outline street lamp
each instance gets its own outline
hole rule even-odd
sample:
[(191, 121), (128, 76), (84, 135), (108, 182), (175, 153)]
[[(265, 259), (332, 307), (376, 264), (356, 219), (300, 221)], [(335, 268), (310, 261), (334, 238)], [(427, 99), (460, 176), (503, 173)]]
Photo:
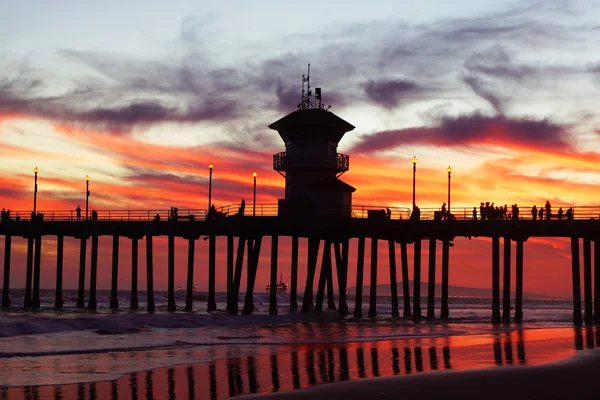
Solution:
[(85, 179), (86, 183), (86, 206), (85, 215), (87, 221), (88, 219), (88, 206), (90, 193), (89, 188), (89, 183), (90, 179), (89, 175), (86, 175)]
[(256, 188), (257, 174), (255, 171), (253, 174), (254, 187), (253, 194), (253, 216), (255, 216), (256, 206)]
[(415, 199), (416, 178), (416, 165), (418, 160), (417, 160), (416, 156), (413, 156), (412, 162), (413, 166), (413, 211), (414, 209), (416, 204)]
[(450, 195), (451, 191), (450, 192), (451, 184), (451, 175), (452, 169), (450, 165), (447, 169), (448, 175), (448, 206), (447, 213), (448, 211), (448, 216), (450, 216), (450, 199), (451, 199)]
[(210, 211), (210, 209), (212, 204), (211, 200), (212, 196), (212, 175), (214, 166), (211, 161), (208, 167), (209, 167), (209, 184), (208, 203), (208, 207)]
[(36, 215), (36, 211), (37, 195), (37, 175), (39, 171), (37, 167), (38, 166), (36, 166), (33, 171), (34, 171), (34, 197), (33, 210), (33, 214)]

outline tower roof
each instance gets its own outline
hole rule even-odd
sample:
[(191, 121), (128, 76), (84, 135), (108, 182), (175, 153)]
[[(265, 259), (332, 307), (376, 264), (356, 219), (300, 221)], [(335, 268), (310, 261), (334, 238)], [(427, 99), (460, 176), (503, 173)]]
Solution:
[(313, 190), (323, 192), (355, 192), (357, 189), (336, 177), (328, 177), (308, 186)]
[(277, 130), (285, 143), (292, 141), (294, 137), (298, 135), (305, 136), (310, 136), (325, 137), (334, 142), (339, 142), (345, 133), (354, 129), (355, 127), (333, 113), (320, 108), (314, 108), (310, 109), (300, 109), (293, 112), (273, 123), (269, 127), (270, 129)]

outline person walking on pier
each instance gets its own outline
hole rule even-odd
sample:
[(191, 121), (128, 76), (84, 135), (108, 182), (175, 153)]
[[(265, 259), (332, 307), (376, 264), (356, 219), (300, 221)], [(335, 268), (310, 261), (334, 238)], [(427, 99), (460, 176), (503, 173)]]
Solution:
[(485, 211), (485, 207), (483, 202), (481, 202), (480, 205), (480, 210), (481, 220), (484, 221), (486, 216)]
[(415, 205), (410, 217), (410, 220), (420, 220), (420, 211), (419, 207)]
[(244, 216), (245, 208), (246, 202), (245, 204), (245, 199), (242, 199), (239, 209), (238, 214), (240, 216)]
[(441, 208), (441, 212), (442, 218), (443, 220), (447, 219), (446, 210), (446, 203), (444, 202)]
[(540, 221), (543, 220), (544, 216), (544, 208), (540, 208), (538, 212), (538, 214)]
[(567, 210), (566, 215), (566, 219), (568, 220), (572, 220), (574, 219), (573, 212), (573, 208), (571, 207)]
[(478, 219), (477, 216), (477, 209), (478, 208), (474, 207), (472, 213), (474, 222), (475, 221)]
[(81, 209), (79, 205), (76, 208), (76, 220), (79, 221), (81, 220)]
[(8, 219), (6, 217), (7, 215), (5, 208), (2, 208), (1, 213), (1, 221), (4, 221)]
[(559, 221), (562, 220), (563, 216), (563, 210), (561, 206), (558, 211), (557, 216)]
[(389, 207), (386, 207), (386, 216), (389, 221), (391, 218), (391, 211)]
[(551, 206), (549, 202), (550, 201), (546, 201), (545, 207), (546, 211), (546, 219), (549, 220), (551, 219)]
[(534, 220), (534, 222), (537, 218), (538, 212), (536, 205), (535, 204), (531, 210), (532, 220)]

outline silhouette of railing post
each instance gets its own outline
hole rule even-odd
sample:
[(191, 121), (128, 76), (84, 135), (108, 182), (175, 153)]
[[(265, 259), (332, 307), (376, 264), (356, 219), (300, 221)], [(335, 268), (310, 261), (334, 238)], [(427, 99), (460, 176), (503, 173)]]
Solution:
[(398, 302), (397, 287), (396, 264), (396, 259), (395, 244), (393, 240), (388, 240), (388, 252), (389, 258), (390, 278), (391, 300), (392, 307), (391, 314), (392, 317), (395, 318), (399, 317)]
[[(238, 247), (237, 251), (236, 260), (232, 293), (230, 297), (230, 303), (228, 307), (229, 313), (237, 315), (238, 311), (238, 299), (241, 281), (242, 270), (243, 266), (246, 239), (241, 236), (238, 240)], [(248, 258), (250, 255), (248, 253)]]
[(33, 286), (33, 292), (32, 307), (38, 309), (40, 308), (40, 277), (41, 269), (40, 271), (41, 263), (41, 252), (42, 236), (38, 235), (35, 240), (35, 250), (34, 263)]
[(11, 252), (11, 242), (12, 238), (11, 235), (5, 235), (5, 240), (4, 263), (3, 289), (1, 308), (9, 308), (11, 303), (9, 295), (10, 285), (10, 274)]
[(403, 240), (400, 244), (401, 258), (402, 279), (403, 289), (403, 303), (404, 301), (403, 317), (407, 318), (411, 318), (412, 315), (410, 301), (410, 297), (409, 278), (408, 270), (409, 268), (408, 263), (407, 244)]
[(209, 265), (208, 288), (209, 290), (208, 297), (207, 312), (217, 311), (216, 303), (215, 294), (215, 271), (216, 267), (215, 263), (216, 257), (216, 238), (213, 234), (209, 238)]
[(24, 302), (24, 307), (26, 308), (31, 307), (32, 280), (33, 272), (33, 256), (34, 240), (32, 236), (27, 236), (27, 248), (26, 271), (26, 284)]
[(147, 281), (147, 309), (148, 313), (153, 313), (155, 310), (155, 305), (153, 289), (153, 242), (151, 234), (146, 234), (146, 263), (147, 271), (146, 269)]
[(435, 317), (435, 289), (436, 259), (436, 245), (437, 239), (434, 237), (430, 237), (429, 242), (429, 253), (428, 290), (428, 301), (427, 320), (433, 320)]
[[(594, 312), (594, 323), (598, 325), (600, 322), (600, 239), (596, 238), (594, 241)], [(600, 346), (600, 341), (598, 343)]]
[(370, 305), (368, 315), (371, 318), (376, 318), (377, 316), (376, 304), (377, 300), (377, 282), (378, 242), (377, 238), (371, 238), (371, 255), (370, 278)]
[(362, 318), (362, 299), (363, 287), (364, 265), (365, 238), (361, 236), (358, 239), (357, 267), (356, 289), (355, 298), (355, 308), (353, 314), (354, 318)]
[(421, 313), (420, 301), (421, 271), (421, 238), (415, 238), (414, 245), (414, 255), (413, 292), (413, 313), (412, 320), (416, 323), (420, 322), (422, 316)]
[(500, 309), (500, 253), (500, 239), (497, 235), (492, 238), (492, 323), (497, 324), (501, 322)]
[(309, 250), (308, 248), (307, 269), (307, 276), (303, 298), (303, 302), (301, 312), (305, 313), (313, 311), (314, 307), (313, 300), (313, 290), (314, 280), (316, 272), (316, 268), (318, 260), (318, 256), (320, 243), (320, 239), (312, 237), (309, 237), (308, 242)]
[(131, 293), (130, 308), (133, 310), (139, 310), (138, 293), (138, 249), (139, 251), (138, 240), (140, 240), (136, 237), (132, 237), (132, 269), (131, 276), (132, 274), (131, 287)]
[(269, 311), (269, 315), (277, 315), (278, 312), (277, 307), (277, 273), (278, 251), (278, 235), (272, 235), (271, 246), (271, 260), (270, 283), (270, 290)]
[(55, 304), (54, 309), (61, 309), (64, 303), (62, 295), (63, 289), (62, 290), (63, 282), (63, 263), (64, 241), (64, 236), (59, 234), (57, 237), (57, 254), (56, 263), (57, 267), (56, 272), (56, 283)]
[(516, 275), (515, 286), (516, 284), (515, 293), (515, 323), (521, 323), (523, 319), (523, 250), (524, 242), (521, 238), (516, 241)]
[(119, 235), (113, 235), (112, 248), (112, 261), (111, 290), (110, 307), (112, 310), (116, 310), (119, 308), (118, 293), (118, 274), (119, 252)]
[(168, 311), (172, 312), (176, 311), (176, 306), (174, 294), (175, 292), (175, 276), (174, 278), (175, 270), (175, 263), (174, 259), (175, 253), (174, 236), (169, 234), (168, 239)]
[(441, 300), (441, 313), (440, 317), (443, 319), (447, 319), (449, 316), (448, 298), (449, 296), (448, 288), (449, 284), (449, 251), (450, 243), (448, 239), (444, 239), (442, 243), (442, 277)]
[(584, 281), (584, 321), (586, 325), (590, 325), (593, 323), (592, 296), (592, 278), (591, 255), (591, 240), (587, 237), (583, 239), (583, 259)]
[(330, 267), (331, 263), (331, 242), (328, 240), (324, 240), (324, 246), (322, 255), (322, 259), (319, 279), (318, 284), (317, 297), (315, 307), (315, 311), (322, 312), (325, 290), (326, 285)]
[(226, 311), (230, 311), (230, 306), (232, 302), (233, 289), (234, 281), (234, 237), (231, 235), (227, 235), (227, 273), (226, 280), (227, 278), (226, 286), (227, 290), (226, 295)]
[(85, 280), (86, 257), (87, 243), (87, 238), (83, 236), (80, 240), (80, 258), (79, 273), (78, 292), (77, 305), (76, 303), (77, 308), (84, 308), (85, 306), (84, 292)]
[(511, 298), (510, 296), (511, 280), (511, 238), (507, 236), (504, 239), (504, 248), (503, 267), (504, 271), (503, 294), (503, 303), (502, 322), (506, 323), (510, 323)]
[(97, 281), (97, 271), (98, 249), (98, 235), (94, 234), (91, 239), (91, 248), (91, 258), (90, 281), (90, 295), (88, 305), (88, 310), (96, 311), (97, 305), (96, 291)]
[(195, 239), (191, 237), (188, 241), (188, 262), (187, 275), (186, 296), (186, 300), (185, 311), (191, 312), (193, 309), (193, 292), (194, 270), (195, 246)]
[(290, 295), (290, 311), (294, 311), (298, 309), (297, 298), (297, 286), (298, 264), (298, 258), (299, 236), (292, 236), (292, 242), (291, 265), (291, 272)]
[(571, 240), (572, 273), (573, 299), (574, 312), (573, 315), (573, 321), (576, 326), (581, 326), (582, 324), (581, 302), (580, 275), (580, 266), (579, 245), (579, 241), (578, 237), (572, 237)]

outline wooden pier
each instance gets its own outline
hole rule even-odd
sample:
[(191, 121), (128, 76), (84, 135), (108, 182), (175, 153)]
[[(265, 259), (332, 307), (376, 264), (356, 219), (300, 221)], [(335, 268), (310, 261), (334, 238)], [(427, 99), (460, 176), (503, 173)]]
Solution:
[[(423, 220), (356, 218), (337, 216), (300, 215), (231, 217), (206, 220), (205, 216), (175, 220), (108, 218), (101, 214), (98, 220), (77, 221), (67, 218), (26, 221), (0, 221), (0, 232), (5, 238), (2, 308), (10, 307), (11, 249), (13, 236), (27, 238), (26, 288), (23, 306), (34, 309), (40, 307), (40, 263), (43, 239), (50, 236), (57, 236), (56, 263), (56, 308), (62, 308), (63, 253), (64, 237), (80, 240), (80, 256), (77, 307), (95, 310), (97, 306), (96, 285), (98, 266), (98, 237), (112, 236), (112, 270), (110, 308), (119, 309), (117, 295), (120, 239), (131, 239), (132, 255), (131, 309), (138, 309), (138, 244), (140, 239), (146, 238), (148, 312), (155, 312), (153, 273), (153, 237), (168, 236), (168, 311), (182, 309), (175, 301), (175, 237), (188, 240), (187, 295), (184, 310), (193, 311), (193, 287), (195, 244), (201, 237), (208, 238), (208, 292), (207, 311), (216, 311), (215, 286), (216, 241), (227, 240), (227, 311), (236, 315), (239, 310), (237, 302), (243, 270), (244, 253), (247, 247), (246, 288), (242, 314), (251, 314), (254, 310), (253, 295), (263, 237), (269, 237), (271, 242), (270, 267), (270, 314), (277, 314), (277, 287), (279, 238), (289, 236), (292, 243), (290, 310), (297, 310), (298, 262), (307, 262), (307, 273), (301, 312), (323, 311), (325, 295), (328, 309), (336, 309), (342, 315), (348, 315), (346, 296), (350, 239), (358, 239), (357, 284), (354, 317), (361, 318), (365, 262), (364, 258), (367, 241), (371, 246), (369, 285), (370, 289), (368, 317), (377, 318), (377, 283), (378, 241), (387, 242), (392, 290), (392, 318), (400, 317), (397, 291), (396, 246), (400, 248), (403, 316), (417, 322), (421, 321), (421, 242), (429, 241), (427, 310), (425, 315), (428, 320), (449, 318), (448, 287), (451, 274), (450, 261), (451, 241), (458, 237), (491, 237), (492, 262), (491, 319), (493, 323), (523, 322), (523, 266), (524, 243), (531, 237), (561, 237), (571, 239), (574, 325), (600, 323), (600, 221), (596, 219), (553, 220), (549, 221), (511, 220), (480, 221), (476, 220)], [(435, 315), (436, 301), (434, 290), (437, 271), (435, 255), (438, 239), (442, 245), (442, 282), (441, 315)], [(408, 284), (408, 266), (407, 248), (410, 244), (414, 248), (414, 287), (411, 307)], [(515, 291), (515, 310), (511, 316), (511, 244), (514, 240), (516, 244)], [(581, 308), (580, 238), (583, 242), (584, 313)], [(308, 238), (308, 253), (305, 261), (299, 259), (298, 238)], [(502, 311), (500, 301), (500, 240), (504, 246)], [(89, 298), (84, 298), (86, 267), (90, 265)], [(337, 278), (338, 305), (334, 300), (334, 271)], [(313, 298), (314, 278), (318, 278), (315, 304)], [(86, 252), (88, 238), (92, 241), (89, 261)]]

